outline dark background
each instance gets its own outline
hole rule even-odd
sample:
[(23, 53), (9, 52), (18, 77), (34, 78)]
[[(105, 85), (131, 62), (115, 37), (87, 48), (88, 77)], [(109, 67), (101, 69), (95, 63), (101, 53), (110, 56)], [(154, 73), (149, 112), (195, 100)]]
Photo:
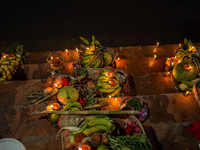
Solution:
[[(40, 42), (57, 40), (57, 44), (52, 45), (53, 49), (62, 49), (65, 45), (73, 49), (80, 41), (77, 37), (82, 36), (89, 38), (93, 35), (100, 41), (102, 45), (111, 47), (120, 46), (145, 45), (154, 45), (158, 41), (162, 44), (173, 44), (183, 42), (183, 38), (189, 38), (195, 43), (200, 42), (200, 1), (152, 1), (126, 0), (120, 1), (96, 0), (67, 0), (63, 1), (49, 0), (29, 0), (25, 1), (7, 1), (0, 4), (0, 43), (4, 43), (4, 47), (10, 43), (16, 42), (26, 44), (30, 51), (32, 46), (36, 50), (37, 44), (41, 49), (45, 49), (44, 43), (42, 47)], [(59, 44), (60, 41), (60, 46), (54, 46)], [(62, 43), (65, 41), (66, 45)]]

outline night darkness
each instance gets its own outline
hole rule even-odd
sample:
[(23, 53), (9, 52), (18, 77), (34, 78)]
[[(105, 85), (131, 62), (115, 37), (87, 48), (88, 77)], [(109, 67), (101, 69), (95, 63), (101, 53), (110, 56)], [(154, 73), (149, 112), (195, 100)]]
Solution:
[[(18, 1), (12, 2), (8, 1), (1, 4), (0, 13), (1, 22), (0, 23), (0, 41), (14, 41), (33, 40), (56, 39), (71, 39), (76, 38), (81, 35), (87, 37), (94, 35), (97, 37), (110, 37), (112, 40), (116, 37), (129, 37), (128, 45), (148, 45), (155, 44), (156, 41), (161, 41), (162, 43), (169, 44), (177, 43), (183, 40), (185, 37), (190, 39), (194, 42), (200, 42), (200, 18), (199, 11), (200, 1), (196, 2), (188, 1), (145, 1), (145, 2), (129, 0), (119, 1), (109, 1), (105, 0), (97, 1), (84, 0), (80, 1), (74, 0), (66, 0), (65, 2), (49, 0), (29, 0), (25, 2)], [(118, 45), (114, 42), (109, 46), (122, 46), (127, 45), (127, 41), (125, 40)]]

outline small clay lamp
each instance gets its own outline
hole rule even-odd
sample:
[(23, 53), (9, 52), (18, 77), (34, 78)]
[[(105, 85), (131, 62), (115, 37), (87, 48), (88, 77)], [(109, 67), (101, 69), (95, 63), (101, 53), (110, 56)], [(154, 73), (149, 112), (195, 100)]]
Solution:
[(53, 109), (52, 105), (48, 105), (46, 108), (47, 111), (53, 111)]
[(188, 71), (191, 70), (191, 66), (187, 65), (184, 65), (184, 70)]
[(111, 72), (108, 72), (106, 75), (107, 77), (111, 78), (115, 75)]
[(60, 109), (60, 104), (58, 103), (52, 103), (51, 106), (54, 110), (56, 110)]
[(110, 78), (109, 83), (111, 86), (115, 86), (116, 84), (116, 80), (115, 79), (111, 79)]
[(77, 149), (80, 150), (91, 150), (90, 146), (88, 145), (82, 145)]

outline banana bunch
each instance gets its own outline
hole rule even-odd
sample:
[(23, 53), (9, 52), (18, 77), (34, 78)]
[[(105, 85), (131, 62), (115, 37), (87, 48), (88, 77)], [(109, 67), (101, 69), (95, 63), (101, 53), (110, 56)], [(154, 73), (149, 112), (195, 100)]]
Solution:
[(105, 47), (104, 47), (100, 45), (99, 41), (96, 40), (94, 36), (92, 36), (92, 41), (90, 42), (85, 38), (84, 37), (80, 37), (80, 38), (83, 42), (89, 46), (82, 54), (82, 63), (85, 67), (96, 68), (100, 68), (104, 66), (107, 66), (111, 64), (113, 59), (109, 51), (107, 50), (106, 52)]
[(67, 111), (65, 110), (70, 111), (68, 110), (73, 111), (78, 111), (82, 110), (82, 106), (79, 102), (75, 101), (72, 101), (68, 103), (63, 107), (63, 110)]
[(108, 98), (116, 96), (119, 92), (120, 94), (121, 88), (119, 84), (119, 80), (118, 76), (111, 71), (109, 70), (104, 69), (102, 73), (101, 72), (101, 76), (98, 79), (97, 86), (99, 86), (100, 87), (99, 92), (102, 93), (108, 94), (107, 97), (110, 97)]
[(0, 81), (2, 81), (11, 80), (12, 78), (12, 76), (16, 71), (18, 65), (21, 60), (21, 58), (19, 57), (14, 56), (10, 57), (12, 56), (9, 57), (3, 56), (1, 60), (0, 61)]
[(79, 130), (72, 132), (72, 135), (77, 135), (75, 134), (81, 133), (85, 135), (85, 136), (89, 135), (93, 135), (94, 133), (101, 132), (113, 131), (114, 126), (111, 122), (111, 121), (106, 118), (98, 118), (90, 121), (86, 121), (84, 124)]
[(177, 49), (177, 51), (175, 53), (175, 57), (180, 60), (182, 60), (183, 57), (189, 53), (185, 50), (181, 48)]

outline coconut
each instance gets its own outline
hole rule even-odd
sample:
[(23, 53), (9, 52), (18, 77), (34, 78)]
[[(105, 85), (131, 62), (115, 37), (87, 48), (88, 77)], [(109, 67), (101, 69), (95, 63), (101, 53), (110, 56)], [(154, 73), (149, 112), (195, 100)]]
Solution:
[(66, 104), (71, 101), (77, 101), (79, 96), (78, 91), (74, 88), (70, 86), (67, 86), (63, 87), (63, 88), (59, 90), (58, 95), (58, 99), (60, 103), (65, 104)]
[[(173, 68), (172, 72), (173, 76), (176, 80), (180, 82), (183, 81), (190, 81), (196, 78), (198, 73), (198, 70), (194, 63), (190, 61), (184, 61), (179, 63)], [(185, 64), (186, 65), (191, 66), (189, 70), (184, 69)]]

